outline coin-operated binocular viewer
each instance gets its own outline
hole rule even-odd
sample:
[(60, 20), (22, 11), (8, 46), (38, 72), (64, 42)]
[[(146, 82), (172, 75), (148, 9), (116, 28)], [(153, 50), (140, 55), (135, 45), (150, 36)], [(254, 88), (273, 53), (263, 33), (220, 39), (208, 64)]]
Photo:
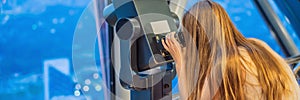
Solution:
[(122, 87), (126, 89), (130, 90), (130, 98), (133, 100), (152, 100), (165, 99), (169, 100), (172, 99), (172, 80), (176, 74), (175, 68), (173, 65), (173, 60), (171, 56), (163, 47), (161, 41), (167, 33), (173, 32), (177, 32), (179, 28), (179, 22), (178, 18), (176, 14), (170, 11), (169, 2), (166, 0), (113, 0), (112, 3), (105, 8), (103, 13), (106, 18), (107, 23), (112, 27), (114, 35), (112, 51), (112, 62), (116, 72), (117, 77)]

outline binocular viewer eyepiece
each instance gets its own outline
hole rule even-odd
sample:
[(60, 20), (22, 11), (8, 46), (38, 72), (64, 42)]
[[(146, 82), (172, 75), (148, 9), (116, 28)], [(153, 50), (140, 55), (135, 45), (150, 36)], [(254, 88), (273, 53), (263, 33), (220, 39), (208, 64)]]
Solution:
[[(178, 10), (179, 6), (170, 5), (168, 0), (113, 0), (111, 4), (104, 9), (103, 14), (106, 19), (106, 21), (110, 26), (109, 33), (113, 34), (112, 57), (112, 62), (114, 69), (119, 77), (115, 79), (115, 83), (130, 91), (131, 100), (138, 100), (142, 99), (151, 100), (158, 100), (164, 98), (164, 100), (172, 100), (172, 81), (176, 74), (176, 73), (172, 57), (168, 51), (162, 46), (162, 41), (168, 33), (176, 33), (174, 37), (184, 46), (185, 46), (183, 35), (180, 31), (180, 23), (179, 18), (176, 14), (180, 15), (181, 10)], [(177, 11), (171, 12), (170, 7), (173, 11), (176, 7)], [(183, 5), (187, 1), (182, 1)], [(119, 90), (123, 92), (123, 89)]]

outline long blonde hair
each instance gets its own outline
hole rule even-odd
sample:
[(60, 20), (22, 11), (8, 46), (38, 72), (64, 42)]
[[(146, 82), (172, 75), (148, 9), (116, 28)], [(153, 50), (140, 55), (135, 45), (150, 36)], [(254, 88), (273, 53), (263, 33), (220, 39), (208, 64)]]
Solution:
[(245, 79), (245, 68), (240, 59), (244, 59), (238, 49), (242, 47), (247, 51), (258, 74), (257, 79), (259, 81), (264, 98), (268, 100), (272, 100), (280, 98), (291, 93), (290, 85), (293, 79), (289, 77), (289, 76), (285, 69), (289, 66), (275, 56), (263, 45), (252, 40), (246, 39), (237, 29), (232, 22), (224, 9), (217, 3), (210, 1), (200, 1), (191, 8), (184, 16), (182, 21), (183, 29), (182, 29), (188, 45), (186, 47), (186, 53), (184, 70), (186, 74), (182, 76), (186, 83), (181, 83), (188, 85), (185, 92), (189, 92), (188, 100), (194, 100), (203, 98), (202, 94), (205, 82), (208, 81), (208, 87), (210, 87), (210, 99), (237, 100), (244, 100), (246, 95), (244, 91)]

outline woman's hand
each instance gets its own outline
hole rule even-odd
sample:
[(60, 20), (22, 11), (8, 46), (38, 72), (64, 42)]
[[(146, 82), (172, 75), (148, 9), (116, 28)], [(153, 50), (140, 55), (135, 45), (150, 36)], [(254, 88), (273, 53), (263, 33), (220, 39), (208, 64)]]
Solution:
[(162, 40), (162, 43), (165, 49), (170, 53), (174, 60), (176, 64), (176, 70), (179, 77), (181, 75), (179, 75), (180, 73), (180, 67), (182, 66), (183, 62), (184, 53), (183, 50), (184, 50), (180, 45), (179, 43), (174, 36), (175, 34), (175, 32), (173, 32), (166, 35), (166, 40)]
[(186, 100), (189, 95), (190, 92), (187, 89), (186, 79), (185, 72), (186, 72), (184, 66), (185, 63), (184, 63), (186, 59), (185, 58), (185, 46), (183, 49), (181, 46), (174, 36), (176, 34), (174, 33), (170, 33), (166, 35), (166, 39), (161, 41), (165, 49), (170, 53), (174, 60), (176, 64), (176, 71), (178, 76), (178, 80), (180, 93), (180, 98), (184, 100)]

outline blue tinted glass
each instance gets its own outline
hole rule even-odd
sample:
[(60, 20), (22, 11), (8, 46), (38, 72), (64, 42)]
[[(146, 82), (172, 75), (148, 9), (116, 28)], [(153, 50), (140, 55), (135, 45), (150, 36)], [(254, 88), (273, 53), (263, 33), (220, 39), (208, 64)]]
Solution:
[[(83, 91), (96, 91), (99, 98), (103, 98), (103, 94), (102, 87), (98, 85), (89, 85), (94, 79), (87, 79), (83, 82), (88, 85), (77, 84), (74, 75), (72, 67), (72, 44), (74, 31), (80, 16), (91, 0), (1, 0), (0, 3), (0, 97), (7, 100), (14, 99), (44, 99), (47, 92), (50, 99), (85, 99), (82, 95)], [(259, 14), (253, 3), (249, 0), (214, 0), (224, 7), (240, 31), (247, 37), (254, 37), (265, 41), (277, 52), (281, 55), (283, 55), (280, 48)], [(173, 93), (178, 93), (177, 76), (173, 81)], [(199, 0), (189, 0), (186, 8), (188, 8)], [(101, 78), (101, 74), (91, 74), (93, 78)], [(49, 84), (44, 84), (45, 77), (49, 78)], [(100, 58), (98, 54), (98, 48), (95, 48), (96, 54), (96, 58)], [(82, 56), (90, 56), (88, 53)], [(45, 76), (45, 71), (49, 73)], [(45, 93), (44, 88), (48, 90)], [(298, 46), (300, 42), (296, 42)], [(101, 65), (98, 62), (97, 65)], [(102, 58), (107, 58), (106, 56)]]
[[(88, 77), (92, 78), (84, 81), (86, 85), (78, 85), (75, 78), (72, 66), (72, 48), (77, 48), (76, 46), (72, 46), (75, 27), (82, 27), (79, 25), (77, 26), (77, 22), (85, 8), (87, 7), (91, 0), (0, 0), (0, 78), (0, 95), (1, 99), (9, 100), (14, 99), (12, 100), (24, 99), (26, 100), (43, 99), (47, 97), (54, 100), (59, 99), (63, 100), (76, 99), (80, 100), (85, 99), (83, 95), (83, 91), (96, 91), (99, 98), (103, 98), (103, 88), (98, 84), (103, 84), (98, 81), (93, 84), (96, 79), (101, 80), (101, 74), (95, 73)], [(96, 57), (99, 61), (98, 49), (96, 47)], [(89, 54), (83, 55), (84, 56), (92, 56)], [(101, 65), (98, 62), (97, 65)]]

